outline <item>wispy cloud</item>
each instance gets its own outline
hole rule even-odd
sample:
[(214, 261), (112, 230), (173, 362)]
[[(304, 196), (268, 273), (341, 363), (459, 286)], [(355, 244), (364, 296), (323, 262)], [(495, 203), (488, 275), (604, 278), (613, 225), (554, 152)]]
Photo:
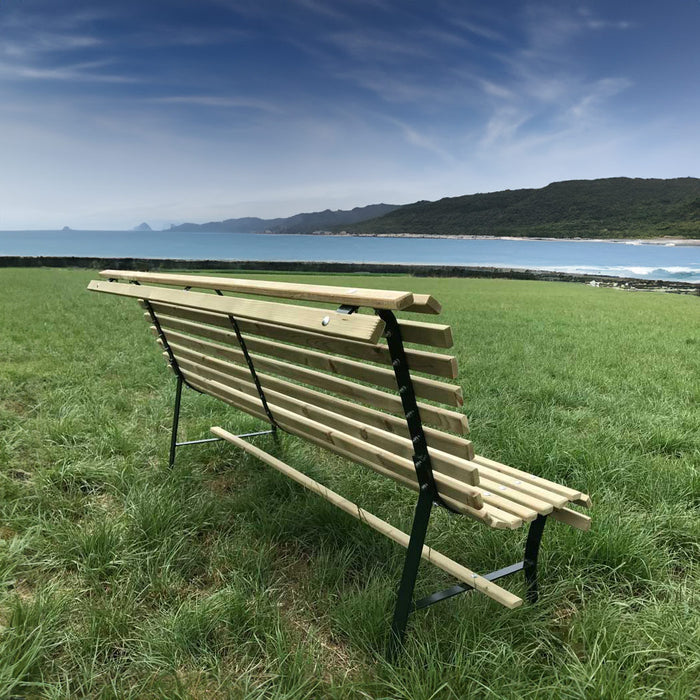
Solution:
[(6, 63), (0, 63), (0, 77), (10, 80), (36, 80), (70, 82), (115, 83), (136, 83), (141, 81), (137, 76), (100, 72), (102, 68), (109, 65), (110, 61), (91, 61), (82, 63), (72, 64), (52, 68)]
[(456, 156), (443, 146), (440, 139), (438, 139), (424, 131), (420, 131), (412, 125), (397, 119), (389, 119), (390, 122), (400, 129), (402, 135), (406, 142), (421, 149), (428, 151), (442, 160), (447, 163), (454, 164), (456, 160)]
[(96, 47), (102, 44), (102, 40), (98, 36), (61, 34), (57, 33), (40, 33), (25, 38), (21, 41), (5, 41), (0, 47), (0, 51), (7, 56), (23, 58), (55, 52), (64, 52)]
[(149, 102), (165, 104), (178, 104), (207, 107), (232, 109), (243, 108), (257, 110), (273, 114), (280, 114), (287, 111), (278, 104), (271, 101), (256, 98), (236, 97), (228, 97), (213, 95), (175, 95), (173, 96), (167, 96), (147, 98)]

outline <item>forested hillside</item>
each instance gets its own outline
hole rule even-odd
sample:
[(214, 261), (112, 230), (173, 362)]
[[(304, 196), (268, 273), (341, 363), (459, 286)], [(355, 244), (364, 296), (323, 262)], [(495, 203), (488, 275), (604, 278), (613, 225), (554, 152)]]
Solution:
[(402, 207), (384, 216), (346, 227), (348, 231), (356, 233), (403, 233), (449, 235), (475, 235), (608, 238), (638, 237), (645, 238), (664, 236), (700, 238), (700, 178), (651, 179), (609, 178), (605, 179), (556, 182), (540, 189), (509, 190), (441, 199), (435, 202), (422, 201)]

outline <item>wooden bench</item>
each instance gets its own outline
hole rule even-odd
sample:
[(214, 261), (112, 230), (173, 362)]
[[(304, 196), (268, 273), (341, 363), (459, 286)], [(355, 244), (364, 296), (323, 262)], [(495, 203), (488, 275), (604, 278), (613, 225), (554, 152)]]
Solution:
[[(584, 531), (590, 528), (590, 518), (568, 506), (590, 506), (590, 498), (581, 492), (475, 454), (472, 443), (464, 437), (468, 428), (465, 415), (458, 410), (463, 404), (462, 388), (457, 384), (457, 358), (429, 349), (453, 346), (450, 326), (404, 318), (404, 313), (438, 315), (442, 307), (432, 296), (403, 292), (193, 275), (104, 270), (88, 289), (138, 299), (177, 381), (169, 464), (173, 466), (177, 447), (224, 439), (251, 454), (408, 549), (392, 624), (393, 640), (402, 640), (410, 612), (473, 589), (511, 609), (524, 601), (494, 581), (523, 569), (530, 602), (537, 600), (537, 556), (547, 516)], [(271, 433), (280, 429), (362, 465), (419, 493), (410, 537), (242, 438)], [(523, 561), (482, 576), (423, 544), (433, 504), (499, 529), (515, 529), (529, 523)], [(269, 429), (237, 436), (220, 427), (211, 427), (216, 437), (177, 443), (182, 385), (217, 398), (269, 424)], [(459, 584), (413, 603), (413, 591), (421, 556), (456, 578)], [(374, 313), (357, 313), (363, 307)]]

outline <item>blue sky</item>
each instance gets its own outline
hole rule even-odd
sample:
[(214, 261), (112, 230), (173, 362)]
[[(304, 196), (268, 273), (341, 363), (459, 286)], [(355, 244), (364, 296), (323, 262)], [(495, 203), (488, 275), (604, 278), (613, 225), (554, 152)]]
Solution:
[(119, 0), (2, 0), (0, 14), (0, 228), (129, 228), (144, 220), (160, 227), (172, 222), (213, 220), (248, 215), (271, 217), (327, 208), (346, 208), (378, 202), (401, 203), (478, 192), (541, 186), (555, 180), (617, 176), (663, 177), (700, 176), (700, 2), (693, 0), (588, 3), (428, 0)]

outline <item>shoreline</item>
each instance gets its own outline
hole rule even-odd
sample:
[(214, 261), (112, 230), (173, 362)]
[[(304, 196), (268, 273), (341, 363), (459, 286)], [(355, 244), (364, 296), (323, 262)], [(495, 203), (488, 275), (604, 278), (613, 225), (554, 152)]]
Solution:
[[(302, 232), (266, 231), (221, 231), (194, 230), (190, 231), (174, 231), (177, 233), (204, 234), (243, 235), (285, 236), (321, 236), (334, 237), (432, 239), (522, 241), (601, 243), (614, 243), (632, 245), (651, 245), (675, 247), (680, 246), (700, 247), (700, 238), (688, 238), (668, 236), (662, 236), (651, 238), (599, 238), (577, 237), (513, 236), (462, 234), (422, 234), (406, 232), (392, 233), (360, 233), (344, 231), (339, 232), (323, 231)], [(43, 229), (28, 229), (26, 230), (0, 230), (0, 235), (6, 233), (53, 233), (57, 234), (76, 233), (170, 233), (171, 229), (155, 229), (139, 232), (132, 229), (121, 230), (115, 229), (72, 229), (68, 231)]]
[[(451, 235), (443, 234), (418, 234), (406, 232), (400, 233), (363, 233), (318, 231), (307, 233), (296, 233), (292, 234), (280, 232), (266, 231), (257, 233), (261, 235), (297, 235), (347, 237), (432, 239), (525, 241), (540, 241), (553, 242), (570, 241), (588, 243), (619, 243), (631, 245), (690, 246), (700, 246), (700, 239), (691, 239), (671, 237), (643, 238), (598, 238), (568, 237), (564, 238), (533, 236), (509, 236), (458, 234)], [(198, 230), (192, 233), (200, 233)]]
[(0, 256), (0, 267), (31, 267), (140, 270), (156, 271), (165, 269), (172, 270), (223, 270), (255, 272), (363, 274), (397, 274), (430, 277), (479, 278), (566, 282), (580, 283), (595, 287), (611, 287), (632, 291), (659, 291), (700, 296), (700, 283), (663, 280), (656, 280), (593, 274), (587, 275), (537, 269), (448, 265), (389, 263), (364, 263), (301, 261), (268, 261), (152, 258), (118, 258), (63, 256)]

